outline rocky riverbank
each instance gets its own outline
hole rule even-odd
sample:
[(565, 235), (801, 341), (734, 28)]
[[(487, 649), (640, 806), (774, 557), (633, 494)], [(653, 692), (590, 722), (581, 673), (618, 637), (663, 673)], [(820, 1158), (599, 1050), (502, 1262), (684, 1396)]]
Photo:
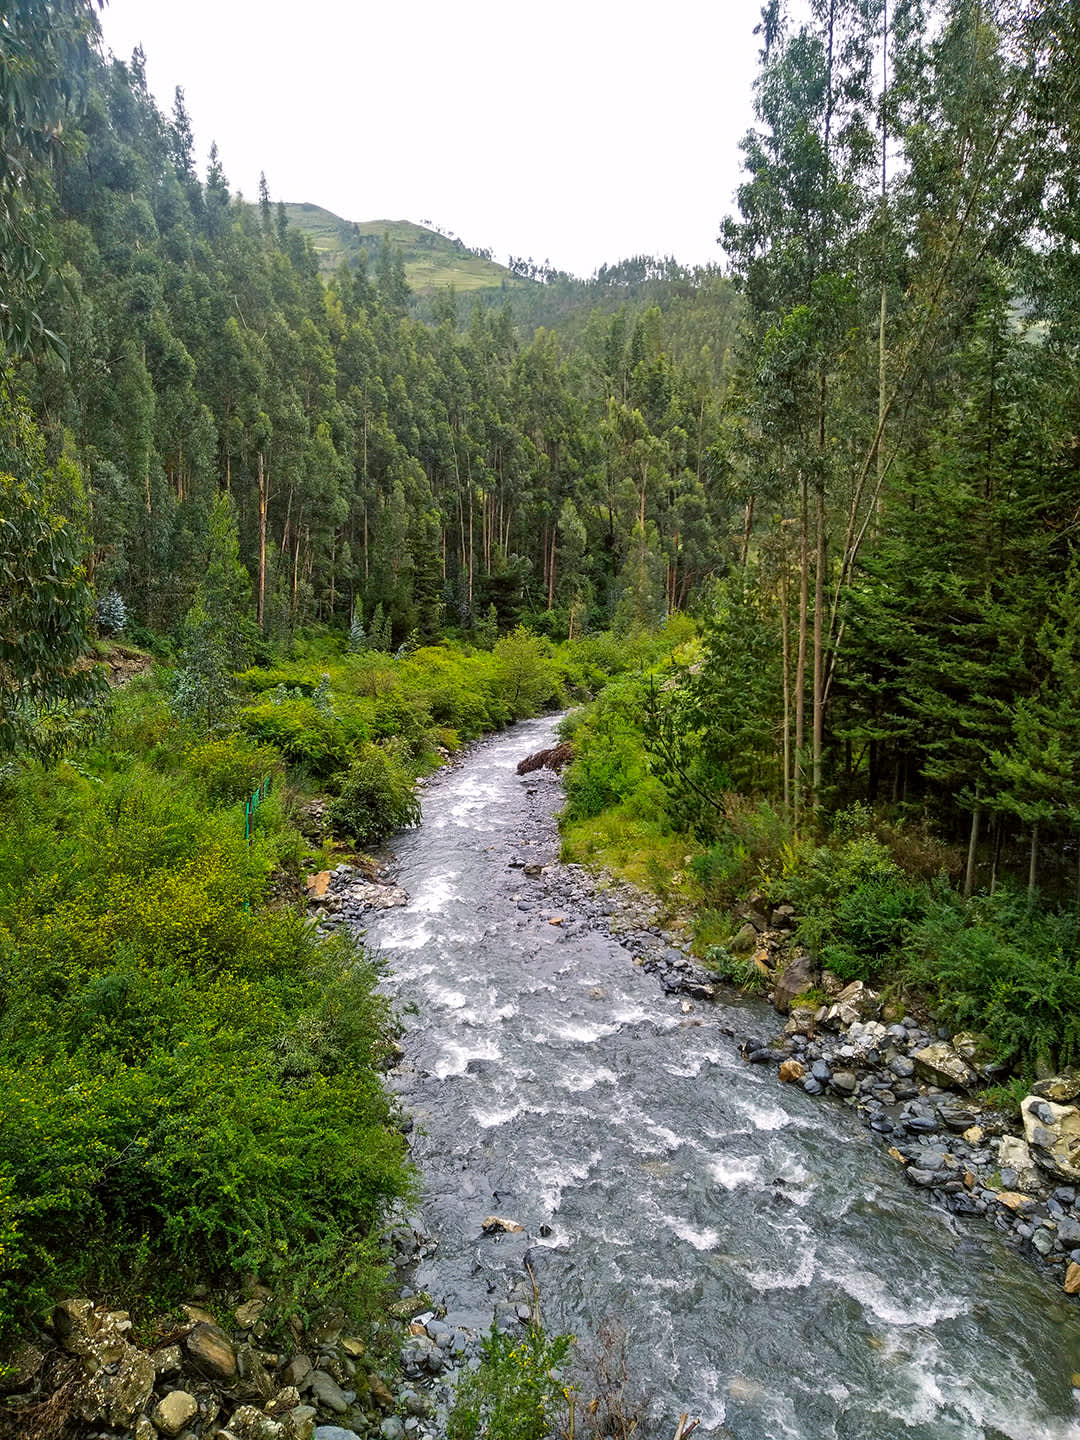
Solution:
[[(0, 1374), (0, 1436), (5, 1440), (162, 1440), (378, 1440), (434, 1440), (441, 1431), (431, 1417), (447, 1409), (449, 1377), (458, 1366), (479, 1366), (480, 1341), (475, 1334), (449, 1328), (437, 1320), (426, 1297), (409, 1297), (392, 1307), (395, 1317), (408, 1326), (398, 1365), (374, 1366), (362, 1339), (350, 1333), (340, 1310), (325, 1310), (305, 1323), (293, 1314), (283, 1321), (270, 1290), (251, 1280), (244, 1295), (193, 1300), (146, 1331), (154, 1338), (137, 1340), (130, 1315), (80, 1297), (60, 1303), (36, 1338), (23, 1343)], [(407, 1227), (398, 1227), (389, 1237), (402, 1273), (415, 1261), (420, 1239)]]
[[(790, 905), (772, 906), (756, 895), (743, 908), (744, 923), (735, 941), (769, 983), (768, 999), (786, 1022), (780, 1034), (769, 1034), (755, 1022), (740, 1038), (747, 1064), (775, 1067), (778, 1081), (855, 1109), (863, 1125), (880, 1138), (910, 1184), (956, 1215), (987, 1220), (1070, 1296), (1080, 1293), (1080, 1104), (1080, 1072), (1056, 1076), (1037, 1082), (1017, 1113), (980, 1102), (977, 1096), (1003, 1079), (984, 1037), (938, 1027), (930, 1016), (887, 1004), (860, 980), (845, 985), (792, 943), (796, 917)], [(559, 864), (551, 854), (545, 863), (510, 858), (543, 885), (544, 903), (564, 909), (568, 928), (598, 925), (617, 938), (636, 963), (655, 975), (667, 993), (683, 992), (688, 1018), (697, 1003), (722, 994), (730, 1003), (738, 994), (693, 960), (661, 923), (662, 907), (656, 899), (613, 877), (588, 875), (580, 866)]]

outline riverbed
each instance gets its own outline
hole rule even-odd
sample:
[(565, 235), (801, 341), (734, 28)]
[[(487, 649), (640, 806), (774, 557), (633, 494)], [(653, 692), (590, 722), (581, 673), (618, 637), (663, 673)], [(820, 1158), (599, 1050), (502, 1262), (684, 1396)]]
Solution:
[[(765, 1006), (701, 1002), (664, 992), (602, 924), (605, 901), (557, 865), (542, 875), (525, 875), (557, 854), (558, 781), (546, 772), (518, 777), (517, 761), (554, 740), (554, 721), (541, 719), (517, 725), (435, 779), (425, 793), (423, 825), (394, 841), (393, 878), (411, 895), (409, 905), (371, 918), (366, 940), (387, 959), (389, 987), (403, 1020), (405, 1057), (393, 1080), (415, 1123), (413, 1153), (425, 1187), (418, 1223), (440, 1242), (415, 1275), (455, 1324), (485, 1329), (532, 1269), (539, 1285), (544, 1325), (586, 1338), (607, 1327), (625, 1332), (629, 1368), (651, 1418), (639, 1435), (669, 1438), (681, 1411), (702, 1418), (698, 1436), (744, 1440), (1080, 1440), (1074, 1373), (1080, 1371), (1080, 1312), (985, 1224), (952, 1216), (910, 1188), (849, 1108), (815, 1099), (744, 1062), (738, 1038), (773, 1033), (776, 1019)], [(492, 1215), (521, 1225), (521, 1233), (484, 1234), (481, 1224)]]

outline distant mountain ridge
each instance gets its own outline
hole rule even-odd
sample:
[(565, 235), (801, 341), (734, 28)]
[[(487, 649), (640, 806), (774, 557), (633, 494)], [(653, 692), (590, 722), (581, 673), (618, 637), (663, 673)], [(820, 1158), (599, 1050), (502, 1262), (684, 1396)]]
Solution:
[(518, 291), (535, 288), (535, 282), (519, 277), (491, 258), (490, 251), (473, 250), (457, 237), (443, 233), (426, 225), (410, 221), (379, 219), (355, 222), (343, 219), (324, 208), (310, 203), (285, 203), (285, 210), (289, 223), (305, 233), (311, 241), (324, 274), (332, 274), (344, 260), (349, 261), (365, 249), (371, 262), (386, 239), (401, 251), (407, 283), (416, 295), (428, 295), (452, 285), (459, 294), (481, 291)]

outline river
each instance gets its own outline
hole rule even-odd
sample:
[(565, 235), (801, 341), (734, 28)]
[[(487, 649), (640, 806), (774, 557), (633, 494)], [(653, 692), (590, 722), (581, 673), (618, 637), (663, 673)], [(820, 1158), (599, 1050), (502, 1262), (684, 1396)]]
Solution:
[[(394, 1080), (415, 1122), (414, 1154), (425, 1184), (420, 1223), (441, 1243), (415, 1277), (457, 1323), (487, 1328), (495, 1305), (522, 1279), (526, 1251), (538, 1277), (545, 1326), (586, 1336), (613, 1322), (625, 1331), (629, 1368), (648, 1396), (645, 1435), (670, 1438), (681, 1410), (702, 1418), (698, 1436), (767, 1440), (1080, 1440), (1072, 1374), (1080, 1369), (1080, 1313), (983, 1221), (960, 1221), (912, 1190), (850, 1109), (779, 1084), (773, 1071), (745, 1065), (732, 1034), (772, 1033), (776, 1020), (765, 1007), (699, 1003), (666, 994), (592, 918), (567, 908), (558, 877), (527, 878), (510, 860), (549, 859), (558, 849), (553, 817), (561, 792), (551, 775), (516, 776), (517, 761), (553, 740), (553, 720), (519, 724), (434, 780), (426, 792), (423, 825), (394, 841), (394, 878), (411, 894), (408, 906), (374, 917), (366, 938), (385, 958), (405, 1030), (405, 1059)], [(480, 1223), (491, 1213), (520, 1222), (525, 1233), (484, 1236)]]

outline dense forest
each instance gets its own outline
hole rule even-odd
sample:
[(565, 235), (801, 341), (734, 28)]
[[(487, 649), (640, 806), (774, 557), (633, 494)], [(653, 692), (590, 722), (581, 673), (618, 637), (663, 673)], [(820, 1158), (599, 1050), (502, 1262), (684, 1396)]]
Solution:
[(212, 499), (223, 489), (232, 498), (242, 559), (253, 581), (253, 619), (271, 642), (313, 621), (344, 626), (381, 605), (394, 643), (472, 626), (494, 607), (503, 627), (525, 608), (550, 614), (547, 629), (564, 634), (622, 606), (630, 622), (655, 622), (716, 568), (728, 517), (716, 376), (734, 336), (730, 305), (719, 330), (719, 366), (703, 337), (676, 362), (663, 317), (656, 308), (598, 318), (572, 352), (547, 330), (523, 340), (510, 310), (475, 312), (465, 333), (455, 331), (456, 304), (448, 294), (432, 327), (410, 320), (400, 255), (380, 245), (370, 274), (363, 255), (323, 285), (311, 247), (263, 190), (255, 206), (230, 193), (217, 151), (199, 179), (182, 94), (168, 119), (156, 110), (137, 54), (130, 63), (92, 59), (84, 107), (50, 166), (46, 249), (60, 282), (41, 304), (43, 324), (64, 339), (66, 355), (38, 355), (20, 376), (54, 464), (63, 457), (74, 488), (64, 504), (90, 537), (88, 574), (99, 596), (116, 590), (137, 625), (167, 634), (190, 608), (205, 561)]
[[(641, 256), (581, 280), (518, 260), (529, 286), (469, 307), (449, 290), (415, 303), (390, 240), (350, 254), (330, 277), (265, 180), (253, 201), (231, 191), (217, 147), (201, 171), (182, 91), (166, 116), (149, 93), (142, 57), (104, 56), (90, 0), (15, 0), (0, 7), (0, 779), (7, 827), (0, 848), (1, 1327), (56, 1290), (99, 1276), (274, 1267), (291, 1246), (309, 1287), (411, 1187), (402, 1142), (375, 1072), (390, 1048), (390, 1020), (353, 948), (317, 939), (295, 911), (303, 872), (416, 819), (412, 779), (466, 739), (546, 707), (603, 694), (577, 719), (566, 823), (570, 850), (661, 887), (686, 872), (703, 946), (730, 934), (730, 906), (753, 884), (798, 901), (810, 942), (847, 975), (901, 964), (925, 988), (962, 981), (976, 997), (966, 1011), (1023, 1063), (1080, 1054), (1076, 918), (1080, 896), (1080, 307), (1080, 13), (1064, 0), (812, 0), (801, 24), (768, 0), (738, 212), (721, 225), (722, 264), (697, 270)], [(103, 671), (119, 638), (160, 665), (106, 704)], [(242, 805), (267, 775), (275, 786), (249, 846)], [(305, 1105), (342, 1145), (312, 1154)], [(326, 830), (302, 829), (315, 797), (330, 797)], [(235, 1184), (216, 1183), (228, 1129)], [(1022, 920), (1033, 934), (1028, 951), (1003, 944)], [(372, 1157), (363, 1174), (338, 1159), (353, 1146)], [(346, 1277), (367, 1297), (374, 1270)], [(990, 935), (993, 965), (969, 933)]]
[[(251, 588), (251, 637), (273, 643), (314, 622), (377, 635), (388, 646), (528, 619), (554, 637), (613, 622), (626, 631), (705, 602), (710, 659), (658, 717), (672, 771), (709, 812), (725, 789), (776, 796), (798, 817), (855, 800), (927, 803), (948, 831), (967, 828), (974, 863), (984, 837), (1027, 827), (1034, 875), (1040, 845), (1071, 835), (1078, 806), (1070, 679), (1076, 656), (1072, 538), (1076, 501), (1074, 25), (1068, 7), (966, 3), (878, 6), (819, 0), (804, 26), (765, 6), (755, 129), (744, 141), (747, 177), (721, 236), (729, 275), (637, 259), (580, 282), (543, 272), (560, 328), (530, 332), (511, 307), (475, 310), (461, 331), (452, 294), (429, 326), (409, 316), (400, 255), (382, 244), (370, 273), (362, 254), (323, 285), (310, 247), (262, 188), (255, 205), (230, 192), (217, 149), (200, 179), (182, 93), (166, 118), (149, 95), (140, 54), (127, 63), (63, 45), (63, 139), (47, 136), (17, 193), (53, 279), (33, 312), (47, 339), (12, 374), (41, 431), (59, 505), (87, 538), (86, 571), (100, 605), (121, 603), (133, 635), (177, 634), (206, 574), (215, 499), (225, 492)], [(56, 23), (78, 24), (79, 7), (45, 8)]]

